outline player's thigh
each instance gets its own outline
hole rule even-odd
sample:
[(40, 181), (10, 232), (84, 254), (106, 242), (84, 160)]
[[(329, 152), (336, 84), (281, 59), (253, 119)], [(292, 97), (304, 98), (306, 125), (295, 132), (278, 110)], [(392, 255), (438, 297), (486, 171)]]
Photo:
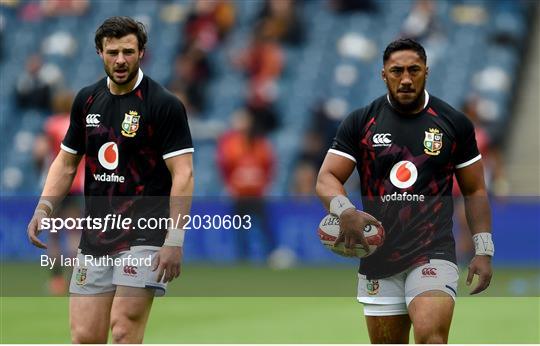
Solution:
[(111, 310), (111, 318), (110, 325), (112, 332), (113, 342), (132, 343), (138, 343), (142, 342), (146, 325), (150, 312), (153, 300), (155, 294), (154, 289), (142, 288), (123, 286), (118, 286), (116, 291)]
[(373, 308), (371, 312), (378, 311), (384, 312), (384, 308), (388, 308), (395, 309), (391, 305), (385, 306), (374, 306), (364, 305), (366, 322), (371, 343), (378, 344), (401, 344), (409, 342), (409, 335), (411, 324), (411, 322), (406, 310), (406, 308), (403, 313), (396, 315), (377, 315), (375, 314), (369, 315), (366, 309), (368, 307)]
[(71, 333), (73, 341), (79, 343), (83, 342), (102, 343), (107, 341), (111, 305), (116, 289), (112, 282), (113, 280), (113, 266), (98, 265), (93, 261), (85, 261), (85, 256), (79, 252), (73, 270), (70, 283), (70, 319)]
[(114, 292), (104, 293), (91, 295), (71, 294), (69, 307), (70, 313), (70, 325), (72, 340), (73, 343), (107, 343), (110, 312), (114, 296)]
[(153, 300), (155, 293), (153, 289), (142, 288), (123, 286), (117, 286), (116, 292), (114, 298), (111, 311), (111, 317), (126, 317), (131, 320), (140, 320), (145, 318), (148, 314), (152, 305)]
[(454, 307), (454, 299), (448, 293), (441, 291), (427, 291), (415, 297), (408, 306), (409, 314), (413, 325), (413, 329), (416, 343), (447, 343)]
[(359, 274), (358, 295), (357, 297), (359, 302), (363, 303), (364, 311), (370, 339), (372, 343), (408, 343), (411, 323), (408, 314), (405, 298), (405, 281), (406, 275), (402, 272), (391, 277), (377, 280), (367, 280), (364, 275)]
[(415, 340), (422, 343), (426, 342), (433, 343), (447, 342), (453, 312), (458, 280), (458, 270), (456, 265), (450, 262), (441, 260), (431, 260), (431, 262), (415, 268), (409, 272), (405, 283), (406, 299), (409, 313), (414, 329)]

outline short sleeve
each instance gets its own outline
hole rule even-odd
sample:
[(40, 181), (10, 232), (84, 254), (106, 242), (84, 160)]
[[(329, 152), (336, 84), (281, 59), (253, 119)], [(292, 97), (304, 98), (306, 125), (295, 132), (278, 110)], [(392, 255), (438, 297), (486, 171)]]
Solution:
[(85, 121), (84, 106), (89, 96), (84, 89), (79, 92), (75, 98), (71, 109), (70, 122), (67, 132), (61, 144), (61, 149), (72, 154), (81, 155), (85, 154), (85, 146), (86, 136)]
[(463, 115), (461, 120), (459, 124), (458, 132), (456, 138), (457, 141), (456, 146), (456, 150), (454, 158), (455, 168), (458, 169), (466, 167), (472, 164), (481, 159), (481, 155), (478, 148), (476, 140), (474, 126), (470, 120), (464, 115)]
[(171, 94), (157, 107), (157, 116), (156, 137), (159, 149), (164, 159), (188, 153), (192, 153), (194, 150), (186, 113), (185, 109), (181, 101)]
[(361, 130), (359, 126), (359, 117), (361, 117), (361, 113), (357, 111), (348, 115), (339, 126), (337, 133), (329, 150), (329, 152), (349, 159), (356, 163), (359, 156), (359, 148), (358, 146)]

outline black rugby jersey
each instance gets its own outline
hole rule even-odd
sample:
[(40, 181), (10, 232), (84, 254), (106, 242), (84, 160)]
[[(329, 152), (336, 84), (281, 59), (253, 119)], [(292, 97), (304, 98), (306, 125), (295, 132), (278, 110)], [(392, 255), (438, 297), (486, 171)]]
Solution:
[(365, 210), (381, 221), (386, 232), (385, 242), (375, 253), (361, 261), (359, 272), (371, 279), (388, 277), (411, 267), (425, 263), (432, 259), (444, 259), (456, 263), (455, 244), (452, 233), (452, 220), (453, 210), (452, 195), (453, 175), (456, 170), (467, 166), (481, 159), (477, 146), (473, 125), (469, 119), (443, 101), (425, 92), (426, 99), (424, 109), (415, 115), (402, 115), (392, 107), (387, 95), (379, 98), (366, 107), (353, 112), (342, 122), (329, 152), (346, 157), (355, 161), (361, 182), (362, 203)]
[(165, 163), (165, 159), (194, 151), (185, 109), (180, 100), (140, 71), (135, 88), (131, 92), (121, 95), (113, 95), (108, 88), (108, 78), (104, 78), (92, 85), (84, 88), (77, 94), (72, 107), (70, 125), (61, 147), (67, 152), (85, 155), (85, 216), (102, 219), (103, 227), (106, 214), (122, 215), (133, 219), (132, 228), (113, 227), (110, 222), (107, 229), (84, 229), (80, 244), (81, 252), (96, 255), (114, 253), (125, 250), (134, 245), (162, 246), (166, 232), (165, 228), (157, 230), (144, 230), (136, 229), (137, 218), (169, 217), (169, 198), (172, 181), (170, 173)]

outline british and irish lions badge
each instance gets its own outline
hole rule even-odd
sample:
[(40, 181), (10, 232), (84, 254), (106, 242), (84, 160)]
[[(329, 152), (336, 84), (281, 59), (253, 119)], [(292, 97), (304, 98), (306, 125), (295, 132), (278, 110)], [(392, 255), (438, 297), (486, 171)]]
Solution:
[(424, 151), (426, 154), (435, 156), (440, 154), (441, 149), (443, 144), (442, 139), (443, 135), (438, 129), (434, 128), (430, 128), (429, 131), (425, 131), (425, 137), (423, 142), (424, 146)]
[(134, 137), (139, 127), (139, 123), (140, 115), (135, 111), (129, 111), (129, 113), (125, 113), (125, 116), (123, 121), (121, 125), (122, 131), (121, 129), (121, 134), (126, 137)]
[(366, 284), (366, 287), (368, 295), (377, 295), (379, 292), (380, 285), (378, 280), (368, 280)]
[(87, 268), (85, 267), (80, 267), (76, 268), (75, 280), (76, 284), (81, 286), (85, 284), (86, 283), (87, 275)]

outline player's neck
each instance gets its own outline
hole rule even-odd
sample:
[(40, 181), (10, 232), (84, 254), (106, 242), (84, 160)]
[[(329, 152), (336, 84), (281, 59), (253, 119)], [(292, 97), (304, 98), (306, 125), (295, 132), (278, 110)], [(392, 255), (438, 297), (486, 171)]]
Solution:
[(126, 94), (134, 90), (139, 84), (142, 79), (143, 74), (141, 70), (139, 69), (136, 76), (128, 83), (121, 85), (118, 84), (114, 82), (111, 78), (107, 78), (107, 85), (111, 94), (116, 95), (121, 95)]
[(398, 102), (388, 93), (387, 95), (387, 99), (392, 108), (393, 108), (398, 112), (405, 115), (412, 115), (417, 114), (427, 107), (429, 100), (429, 95), (425, 89), (413, 106), (411, 107), (406, 107), (400, 106)]

